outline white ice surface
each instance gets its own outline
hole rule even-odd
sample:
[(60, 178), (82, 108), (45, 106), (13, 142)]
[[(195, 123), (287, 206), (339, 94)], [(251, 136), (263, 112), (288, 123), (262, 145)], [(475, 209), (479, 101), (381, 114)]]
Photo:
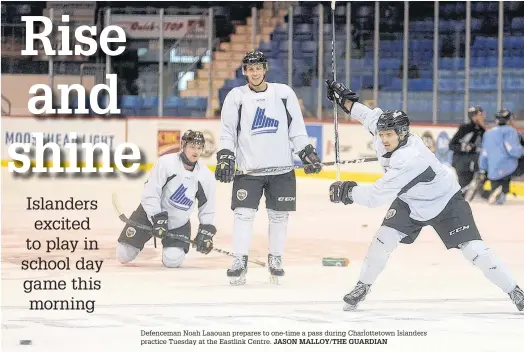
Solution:
[[(524, 312), (518, 312), (506, 294), (493, 285), (456, 250), (447, 251), (431, 228), (425, 229), (415, 244), (399, 246), (368, 297), (356, 312), (343, 312), (341, 299), (355, 284), (369, 243), (379, 226), (387, 207), (375, 209), (329, 204), (327, 191), (330, 181), (314, 179), (298, 179), (298, 211), (291, 216), (285, 259), (286, 276), (279, 286), (268, 284), (267, 269), (250, 265), (246, 286), (231, 287), (224, 272), (231, 262), (229, 257), (213, 252), (207, 256), (191, 251), (182, 269), (167, 269), (162, 266), (160, 248), (154, 249), (151, 242), (131, 265), (120, 265), (114, 260), (115, 243), (122, 226), (112, 210), (111, 193), (116, 190), (127, 215), (136, 207), (144, 179), (108, 178), (33, 177), (28, 179), (16, 178), (2, 169), (2, 351), (198, 351), (225, 350), (254, 351), (349, 351), (524, 351)], [(191, 347), (186, 345), (140, 346), (142, 330), (181, 331), (185, 329), (223, 331), (294, 331), (359, 330), (378, 331), (415, 330), (426, 332), (426, 337), (389, 337), (387, 345), (201, 345)], [(511, 198), (505, 206), (489, 206), (480, 200), (473, 203), (473, 210), (483, 237), (498, 256), (508, 265), (518, 282), (524, 285), (524, 201)], [(60, 259), (64, 257), (105, 260), (101, 272), (21, 271), (20, 262), (39, 257)], [(102, 280), (100, 291), (63, 291), (24, 293), (23, 282), (27, 279), (44, 279), (69, 280), (78, 276)], [(27, 196), (55, 199), (97, 199), (99, 210), (87, 212), (65, 212), (25, 211)], [(50, 254), (26, 250), (26, 238), (44, 240), (58, 237), (65, 239), (96, 239), (99, 243), (100, 251), (55, 252)], [(229, 207), (231, 185), (219, 184), (218, 189), (220, 208), (217, 215), (216, 247), (231, 251), (232, 213)], [(71, 299), (96, 299), (95, 311), (90, 314), (83, 311), (32, 311), (28, 309), (30, 299)], [(63, 216), (78, 219), (90, 216), (91, 232), (34, 231), (34, 222), (39, 219), (59, 219)], [(267, 217), (263, 201), (256, 220), (251, 257), (265, 261), (267, 256)], [(321, 267), (323, 256), (344, 256), (351, 260), (346, 268)], [(32, 340), (32, 346), (20, 346), (20, 340)], [(193, 234), (197, 223), (194, 217)]]

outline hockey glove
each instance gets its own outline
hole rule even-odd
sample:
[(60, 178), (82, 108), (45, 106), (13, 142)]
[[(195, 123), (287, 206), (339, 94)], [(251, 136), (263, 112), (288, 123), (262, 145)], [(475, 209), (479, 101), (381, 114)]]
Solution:
[(341, 182), (343, 181), (338, 181), (331, 184), (330, 189), (330, 202), (337, 203), (341, 202), (346, 205), (353, 203), (352, 195), (352, 191), (353, 187), (357, 186), (357, 183), (353, 181), (349, 181)]
[(228, 183), (232, 181), (234, 177), (235, 163), (235, 157), (234, 153), (227, 149), (223, 149), (217, 152), (217, 164), (215, 172), (215, 179), (221, 182)]
[(359, 97), (352, 91), (343, 84), (328, 79), (326, 82), (328, 87), (327, 90), (327, 96), (330, 101), (335, 101), (348, 115), (350, 112), (345, 106), (346, 101), (357, 102), (359, 101)]
[(168, 213), (165, 211), (155, 215), (152, 217), (153, 227), (153, 231), (152, 235), (155, 237), (160, 238), (162, 239), (166, 233), (168, 229)]
[(215, 226), (211, 225), (204, 225), (200, 224), (197, 235), (194, 242), (193, 247), (196, 247), (196, 250), (204, 254), (208, 254), (213, 248), (213, 237), (216, 232)]
[(322, 165), (320, 165), (321, 161), (314, 147), (310, 144), (297, 154), (305, 166), (304, 170), (305, 174), (318, 173), (322, 170)]
[(476, 148), (476, 146), (474, 144), (470, 143), (462, 143), (461, 146), (461, 152), (474, 152)]

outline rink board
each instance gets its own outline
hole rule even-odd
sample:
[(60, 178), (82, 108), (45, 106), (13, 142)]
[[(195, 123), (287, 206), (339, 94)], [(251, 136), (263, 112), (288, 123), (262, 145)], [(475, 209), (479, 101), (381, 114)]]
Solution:
[[(31, 142), (31, 132), (44, 132), (49, 139), (62, 145), (70, 132), (76, 132), (87, 141), (108, 143), (111, 149), (122, 142), (131, 142), (138, 146), (144, 159), (141, 169), (149, 170), (158, 157), (165, 152), (179, 151), (180, 137), (186, 129), (197, 129), (204, 133), (206, 140), (206, 150), (201, 161), (213, 169), (216, 164), (216, 153), (219, 147), (220, 121), (216, 119), (157, 118), (85, 119), (68, 118), (59, 120), (28, 117), (2, 117), (2, 166), (6, 167), (9, 161), (8, 146), (17, 141)], [(366, 157), (375, 157), (371, 142), (371, 135), (359, 124), (343, 122), (339, 125), (340, 160), (349, 160)], [(422, 137), (426, 144), (444, 164), (450, 164), (452, 155), (448, 148), (449, 141), (458, 126), (414, 124), (411, 128), (412, 132)], [(326, 161), (334, 161), (333, 123), (308, 122), (307, 126), (310, 143), (314, 145), (322, 159)], [(359, 182), (372, 182), (381, 177), (383, 171), (377, 162), (361, 164), (349, 164), (340, 166), (341, 179)], [(524, 184), (521, 179), (511, 183), (511, 192), (524, 197)], [(314, 178), (335, 179), (336, 172), (334, 167), (327, 167)], [(304, 176), (303, 171), (298, 171), (297, 176)]]
[[(136, 207), (145, 178), (131, 179), (121, 175), (114, 177), (15, 177), (2, 168), (2, 351), (164, 351), (176, 349), (183, 351), (237, 350), (244, 351), (313, 351), (326, 350), (421, 351), (463, 350), (480, 351), (520, 351), (524, 326), (524, 312), (518, 313), (505, 294), (491, 284), (455, 250), (447, 251), (432, 229), (426, 227), (415, 244), (398, 248), (367, 299), (356, 312), (342, 312), (342, 298), (355, 284), (369, 243), (381, 222), (388, 207), (369, 209), (358, 206), (335, 205), (328, 202), (329, 180), (302, 178), (298, 180), (297, 212), (291, 215), (284, 262), (287, 275), (279, 286), (269, 284), (267, 269), (250, 265), (246, 286), (230, 287), (225, 273), (230, 263), (229, 257), (213, 252), (207, 256), (191, 251), (182, 268), (169, 270), (161, 265), (161, 248), (154, 249), (151, 241), (132, 264), (122, 265), (115, 261), (115, 242), (122, 228), (111, 207), (111, 192), (117, 191), (127, 216)], [(164, 345), (140, 346), (141, 340), (155, 338), (141, 336), (144, 330), (180, 332), (186, 329), (229, 332), (244, 331), (287, 332), (364, 331), (381, 333), (403, 331), (422, 331), (428, 336), (411, 337), (399, 336), (388, 337), (386, 345), (329, 345), (311, 344), (233, 345), (227, 344), (184, 346)], [(494, 251), (509, 267), (519, 282), (524, 282), (524, 241), (520, 216), (524, 211), (524, 201), (511, 197), (504, 207), (490, 207), (480, 200), (473, 203), (473, 211), (483, 237)], [(45, 240), (54, 236), (82, 240), (85, 236), (98, 241), (101, 250), (85, 255), (92, 259), (105, 260), (100, 273), (21, 271), (21, 260), (37, 256), (24, 248), (26, 238)], [(97, 291), (73, 291), (23, 293), (23, 280), (52, 278), (68, 280), (79, 275), (101, 280), (102, 288)], [(99, 207), (95, 212), (57, 212), (25, 211), (27, 196), (55, 199), (97, 199)], [(231, 250), (233, 215), (229, 207), (231, 184), (217, 184), (218, 199), (216, 247)], [(67, 299), (72, 297), (96, 301), (94, 312), (76, 311), (32, 311), (27, 308), (29, 299)], [(37, 232), (32, 228), (37, 219), (58, 219), (63, 216), (74, 218), (91, 217), (91, 232)], [(255, 223), (251, 257), (265, 261), (267, 257), (267, 215), (262, 201)], [(350, 261), (349, 267), (321, 267), (321, 259), (326, 256), (348, 257)], [(52, 253), (48, 257), (58, 259), (67, 254)], [(20, 345), (20, 340), (31, 340), (31, 346)], [(356, 337), (345, 336), (346, 342)], [(83, 254), (70, 255), (76, 259)]]

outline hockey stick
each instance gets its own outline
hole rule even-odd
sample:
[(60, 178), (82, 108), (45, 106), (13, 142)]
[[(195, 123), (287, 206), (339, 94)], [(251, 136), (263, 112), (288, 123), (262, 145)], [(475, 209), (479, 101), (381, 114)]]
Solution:
[[(325, 162), (312, 164), (308, 164), (288, 166), (283, 166), (262, 168), (249, 170), (243, 170), (235, 172), (235, 176), (240, 175), (246, 175), (256, 173), (266, 173), (282, 171), (287, 170), (293, 170), (300, 169), (304, 168), (309, 165), (318, 165), (327, 166), (347, 164), (351, 164), (364, 163), (369, 162), (378, 161), (378, 158), (374, 157), (369, 158), (362, 158), (343, 161)], [(337, 175), (337, 180), (339, 177)]]
[[(336, 173), (336, 180), (339, 181), (340, 179), (340, 159), (338, 127), (338, 109), (337, 105), (335, 101), (333, 101), (333, 107), (334, 127), (335, 157)], [(335, 47), (336, 43), (335, 38), (335, 0), (332, 0), (331, 3), (332, 25), (332, 63), (333, 81), (336, 82), (336, 51)]]
[[(152, 231), (152, 226), (142, 224), (127, 218), (127, 216), (121, 212), (118, 200), (116, 193), (112, 193), (112, 199), (113, 207), (119, 219), (123, 222), (131, 226), (148, 231)], [(165, 236), (173, 237), (183, 242), (188, 243), (194, 245), (195, 241), (189, 240), (185, 237), (175, 233), (169, 233)], [(233, 257), (233, 254), (227, 251), (217, 248), (211, 248), (216, 252), (227, 255)], [(255, 259), (248, 259), (248, 261), (261, 266), (264, 267), (267, 265), (263, 262)]]

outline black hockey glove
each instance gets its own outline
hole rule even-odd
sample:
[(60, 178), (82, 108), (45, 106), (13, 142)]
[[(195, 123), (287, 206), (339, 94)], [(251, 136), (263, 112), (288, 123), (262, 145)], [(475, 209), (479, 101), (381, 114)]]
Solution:
[(353, 181), (349, 181), (341, 182), (343, 181), (338, 181), (331, 184), (330, 189), (330, 202), (337, 203), (341, 202), (346, 205), (354, 203), (351, 195), (353, 187), (357, 186), (357, 183)]
[(326, 81), (327, 87), (327, 96), (330, 101), (334, 101), (349, 115), (350, 111), (346, 109), (345, 105), (346, 101), (357, 102), (359, 101), (359, 97), (352, 91), (343, 84), (328, 79)]
[(234, 177), (235, 163), (235, 157), (234, 153), (227, 149), (223, 149), (217, 152), (217, 164), (215, 172), (215, 177), (217, 181), (228, 183), (232, 181)]
[(165, 211), (155, 215), (152, 217), (153, 227), (153, 236), (159, 238), (163, 238), (166, 233), (168, 229), (168, 213)]
[(204, 254), (208, 254), (213, 248), (213, 237), (216, 232), (215, 226), (211, 225), (204, 225), (200, 224), (197, 235), (194, 242), (193, 247), (196, 247), (196, 250)]
[(319, 173), (322, 169), (322, 165), (320, 165), (321, 161), (314, 147), (309, 143), (303, 150), (299, 152), (298, 156), (305, 165), (304, 172), (307, 174), (315, 173)]

